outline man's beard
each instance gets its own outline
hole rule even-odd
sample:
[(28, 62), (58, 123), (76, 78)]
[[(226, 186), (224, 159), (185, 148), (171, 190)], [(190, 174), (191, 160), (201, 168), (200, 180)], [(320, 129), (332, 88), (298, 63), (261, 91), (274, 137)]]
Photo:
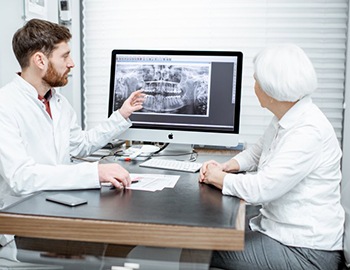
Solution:
[(45, 82), (51, 87), (60, 87), (65, 85), (68, 83), (68, 79), (67, 76), (70, 70), (69, 69), (62, 75), (61, 76), (53, 66), (51, 62), (49, 62), (48, 68), (45, 75), (44, 74), (43, 81)]

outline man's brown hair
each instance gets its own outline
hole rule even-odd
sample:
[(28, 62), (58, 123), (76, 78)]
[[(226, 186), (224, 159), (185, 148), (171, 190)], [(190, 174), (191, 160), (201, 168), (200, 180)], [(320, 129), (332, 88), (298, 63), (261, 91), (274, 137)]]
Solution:
[(23, 27), (17, 30), (13, 37), (12, 41), (12, 45), (14, 53), (22, 69), (23, 69), (29, 66), (29, 60), (31, 56), (35, 53), (39, 51), (43, 53), (48, 57), (50, 56), (52, 52), (56, 47), (56, 45), (62, 42), (68, 42), (72, 37), (69, 29), (64, 26), (58, 24), (43, 20), (37, 19), (32, 19), (26, 23)]

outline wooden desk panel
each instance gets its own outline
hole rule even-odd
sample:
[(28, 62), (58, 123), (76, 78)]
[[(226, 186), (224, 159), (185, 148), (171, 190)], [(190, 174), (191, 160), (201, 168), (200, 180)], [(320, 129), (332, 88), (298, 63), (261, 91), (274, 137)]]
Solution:
[[(244, 247), (244, 226), (236, 229), (229, 229), (187, 226), (180, 226), (143, 223), (131, 223), (107, 221), (66, 218), (49, 217), (0, 213), (0, 232), (7, 234), (13, 234), (26, 237), (73, 240), (79, 241), (98, 242), (115, 244), (138, 245), (165, 247), (187, 248), (191, 249), (218, 250), (242, 250)], [(245, 209), (243, 201), (240, 205), (239, 213), (243, 213)]]
[(117, 244), (154, 246), (209, 250), (242, 250), (244, 246), (244, 235), (245, 203), (236, 198), (222, 195), (220, 191), (213, 187), (198, 183), (198, 174), (192, 174), (141, 168), (132, 163), (123, 164), (130, 171), (136, 173), (148, 173), (177, 174), (181, 176), (174, 189), (152, 192), (127, 190), (121, 191), (103, 188), (99, 190), (65, 191), (76, 196), (88, 198), (88, 204), (72, 208), (45, 201), (46, 195), (60, 192), (44, 192), (27, 199), (0, 212), (0, 234), (13, 234), (26, 237), (57, 239)]

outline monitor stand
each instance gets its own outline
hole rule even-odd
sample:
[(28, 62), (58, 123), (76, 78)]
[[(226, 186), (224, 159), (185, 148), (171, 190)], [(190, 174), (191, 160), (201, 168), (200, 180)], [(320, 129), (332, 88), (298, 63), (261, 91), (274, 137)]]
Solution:
[(189, 144), (185, 144), (169, 143), (159, 154), (165, 158), (172, 158), (179, 157), (175, 159), (187, 160), (191, 159), (191, 157), (193, 153), (193, 145)]

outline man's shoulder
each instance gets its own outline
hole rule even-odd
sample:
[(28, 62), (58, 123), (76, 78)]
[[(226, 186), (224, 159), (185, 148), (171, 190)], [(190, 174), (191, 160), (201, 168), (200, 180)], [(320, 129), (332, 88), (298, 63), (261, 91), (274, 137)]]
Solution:
[(4, 105), (8, 102), (9, 102), (14, 99), (15, 99), (16, 94), (16, 90), (15, 87), (12, 82), (11, 82), (0, 88), (0, 98), (2, 105)]
[(0, 88), (0, 94), (1, 110), (2, 112), (7, 111), (11, 111), (16, 108), (18, 103), (20, 103), (19, 100), (21, 99), (19, 86), (13, 81), (12, 81)]
[(17, 91), (18, 87), (18, 84), (17, 84), (15, 79), (13, 79), (13, 80), (9, 82), (0, 88), (0, 95), (3, 97), (10, 96), (14, 95)]

